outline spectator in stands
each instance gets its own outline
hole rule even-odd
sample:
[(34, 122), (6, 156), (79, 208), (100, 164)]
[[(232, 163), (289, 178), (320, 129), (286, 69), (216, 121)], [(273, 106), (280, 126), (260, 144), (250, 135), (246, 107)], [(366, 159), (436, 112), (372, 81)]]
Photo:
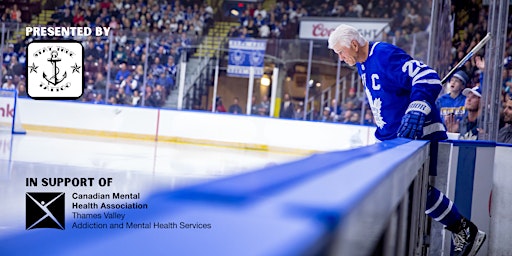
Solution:
[(144, 78), (144, 72), (143, 65), (139, 64), (140, 65), (137, 65), (133, 73), (133, 77), (138, 83), (139, 84), (143, 84)]
[(105, 104), (105, 102), (103, 98), (103, 94), (99, 93), (96, 93), (95, 96), (94, 100), (91, 102), (94, 104)]
[(167, 63), (165, 67), (168, 74), (174, 81), (176, 81), (177, 71), (177, 66), (175, 62), (175, 60), (173, 56), (169, 56), (167, 60)]
[(252, 96), (251, 103), (251, 115), (258, 115), (258, 107), (257, 100), (256, 96)]
[(349, 124), (353, 124), (357, 125), (361, 124), (361, 119), (360, 112), (354, 111), (350, 116), (348, 122), (345, 123)]
[(11, 59), (10, 63), (8, 64), (7, 71), (9, 74), (18, 75), (18, 76), (24, 73), (25, 67), (19, 63), (18, 62), (18, 58), (17, 56), (13, 56)]
[(170, 76), (169, 76), (167, 72), (162, 72), (159, 77), (156, 81), (156, 83), (162, 85), (165, 89), (166, 93), (165, 95), (172, 90), (174, 90), (175, 84), (175, 83), (174, 79)]
[(351, 87), (349, 90), (347, 97), (345, 99), (344, 109), (349, 109), (356, 110), (361, 108), (361, 105), (362, 103), (360, 99), (357, 95), (356, 89), (355, 87)]
[(77, 4), (74, 12), (73, 20), (72, 21), (74, 26), (78, 26), (82, 25), (83, 26), (85, 22), (85, 10), (81, 8), (77, 7), (79, 6)]
[(330, 103), (331, 114), (334, 114), (336, 120), (340, 120), (339, 119), (341, 115), (343, 110), (342, 109), (341, 104), (338, 104), (335, 98), (333, 98)]
[(127, 69), (127, 64), (126, 62), (122, 62), (120, 65), (120, 69), (117, 73), (115, 77), (115, 80), (119, 83), (120, 83), (126, 78), (129, 76), (131, 72)]
[(235, 38), (240, 36), (240, 34), (239, 29), (235, 26), (231, 26), (229, 32), (228, 30), (227, 37), (230, 38)]
[(8, 46), (7, 51), (3, 52), (3, 64), (7, 65), (10, 64), (11, 58), (17, 56), (17, 54), (14, 50), (14, 46), (11, 42)]
[(266, 24), (265, 24), (259, 27), (259, 37), (262, 38), (269, 38), (271, 35), (270, 27)]
[[(99, 51), (98, 56), (98, 61), (108, 60), (109, 56), (109, 54), (110, 48), (108, 44), (104, 44), (102, 48)], [(112, 56), (113, 58), (115, 57), (113, 56)]]
[(139, 56), (138, 57), (134, 51), (131, 51), (128, 56), (126, 61), (128, 66), (131, 66), (139, 64), (141, 62), (141, 58)]
[(389, 8), (387, 4), (386, 5), (384, 0), (378, 0), (378, 4), (372, 7), (370, 17), (375, 18), (383, 18), (387, 15), (389, 15)]
[(215, 112), (218, 113), (223, 113), (227, 112), (222, 100), (223, 99), (219, 96), (217, 96), (215, 103), (216, 104), (215, 108)]
[[(87, 87), (84, 87), (88, 90), (95, 91), (94, 88), (94, 79), (91, 77), (87, 78), (89, 79), (85, 79), (86, 81), (85, 86)], [(88, 76), (87, 73), (86, 76)]]
[(152, 94), (153, 102), (155, 103), (155, 107), (160, 107), (164, 106), (165, 102), (165, 90), (163, 86), (159, 84), (157, 84)]
[(164, 63), (162, 64), (168, 63), (168, 60), (169, 56), (164, 46), (162, 45), (160, 45), (157, 50), (156, 53), (154, 53), (152, 58), (155, 62), (157, 58), (159, 59), (159, 63)]
[(245, 36), (253, 38), (258, 38), (259, 36), (259, 30), (256, 24), (255, 23), (253, 18), (249, 18), (248, 20), (248, 24), (244, 27), (247, 29), (247, 35)]
[(25, 69), (26, 65), (26, 58), (27, 60), (26, 53), (26, 48), (27, 47), (23, 46), (17, 51), (17, 57), (18, 63), (22, 65)]
[(357, 1), (359, 0), (352, 0), (352, 2), (353, 3), (349, 4), (348, 10), (346, 14), (346, 17), (358, 17), (358, 18), (362, 17), (362, 16), (364, 9), (362, 5)]
[(62, 6), (59, 7), (59, 11), (64, 12), (65, 9), (69, 9), (69, 11), (73, 10), (73, 7), (74, 3), (69, 0), (65, 0)]
[(29, 96), (27, 94), (25, 83), (22, 81), (21, 80), (18, 84), (17, 91), (18, 89), (18, 96), (21, 97), (25, 97)]
[(203, 22), (200, 17), (200, 14), (198, 13), (196, 14), (195, 14), (193, 18), (190, 22), (192, 27), (191, 31), (194, 31), (195, 35), (198, 36), (202, 36), (203, 34), (204, 23)]
[(115, 96), (117, 104), (123, 105), (128, 104), (132, 103), (130, 102), (129, 101), (129, 96), (127, 95), (126, 94), (124, 89), (123, 88), (119, 88)]
[(259, 103), (257, 107), (258, 115), (267, 116), (270, 114), (270, 102), (267, 95), (263, 95), (261, 102)]
[(259, 14), (255, 17), (254, 18), (254, 22), (255, 24), (258, 28), (264, 25), (266, 25), (267, 21), (261, 14)]
[(4, 12), (1, 17), (0, 22), (11, 22), (10, 15), (11, 11), (10, 8), (6, 8)]
[(91, 40), (89, 41), (88, 41), (87, 45), (84, 51), (84, 57), (87, 61), (91, 61), (92, 62), (96, 60), (100, 57), (100, 53), (96, 47), (95, 46), (93, 41)]
[(180, 50), (185, 51), (186, 51), (190, 50), (190, 47), (192, 43), (192, 41), (188, 36), (186, 32), (182, 32), (181, 34), (180, 41)]
[(6, 78), (6, 82), (2, 85), (2, 89), (10, 90), (14, 90), (16, 89), (16, 85), (13, 82), (13, 76), (9, 75), (8, 75), (4, 78)]
[(300, 101), (297, 105), (295, 110), (293, 119), (298, 120), (303, 120), (304, 116), (304, 105), (302, 101)]
[(19, 53), (22, 48), (26, 47), (26, 44), (20, 34), (16, 35), (16, 42), (14, 44), (14, 52)]
[(233, 99), (233, 103), (229, 106), (228, 111), (229, 113), (236, 114), (243, 114), (243, 111), (240, 105), (239, 104), (239, 99), (238, 97), (234, 97)]
[(94, 89), (101, 92), (105, 93), (106, 91), (107, 86), (106, 82), (105, 77), (102, 72), (99, 72), (95, 73)]
[(323, 122), (331, 122), (335, 121), (333, 120), (331, 115), (331, 111), (329, 107), (324, 107), (323, 112), (322, 110), (322, 114), (319, 118), (318, 121)]
[(119, 45), (118, 44), (116, 51), (113, 53), (112, 58), (113, 58), (115, 63), (121, 63), (119, 64), (125, 63), (126, 65), (126, 61), (127, 57), (124, 47), (125, 46)]
[(18, 7), (17, 4), (14, 4), (10, 12), (10, 20), (16, 22), (22, 22), (21, 12)]
[(57, 22), (59, 25), (64, 26), (71, 26), (73, 23), (73, 16), (70, 9), (67, 8), (63, 10), (63, 13), (59, 18)]
[(155, 102), (155, 97), (152, 96), (153, 92), (153, 88), (149, 86), (146, 86), (145, 89), (144, 93), (142, 96), (141, 101), (141, 105), (149, 107), (155, 107), (157, 106), (157, 102)]
[(503, 120), (505, 124), (499, 131), (498, 134), (497, 142), (503, 143), (512, 144), (512, 95), (508, 94), (506, 98), (506, 102), (504, 103), (503, 114)]
[(165, 67), (161, 62), (160, 58), (159, 57), (155, 57), (152, 64), (151, 65), (150, 70), (149, 72), (153, 74), (155, 77), (159, 77), (161, 74), (166, 73), (165, 71)]
[(133, 79), (133, 75), (129, 74), (126, 79), (123, 80), (120, 85), (120, 88), (124, 88), (123, 89), (128, 96), (132, 95), (134, 90), (137, 89), (138, 89), (138, 83), (137, 81)]
[(340, 121), (343, 123), (349, 123), (351, 117), (354, 112), (354, 110), (352, 109), (345, 109), (342, 114)]
[(295, 105), (291, 100), (290, 94), (286, 93), (283, 96), (283, 101), (281, 102), (280, 113), (280, 118), (291, 119), (293, 118), (295, 109)]
[(247, 28), (248, 27), (242, 27), (240, 31), (239, 39), (240, 38), (244, 39), (247, 38), (252, 38), (252, 34), (250, 34)]
[(402, 28), (404, 28), (408, 30), (408, 31), (412, 31), (415, 26), (419, 26), (421, 23), (421, 18), (419, 14), (417, 12), (416, 8), (415, 8), (410, 5), (410, 2), (405, 3), (410, 6), (408, 13), (402, 23)]
[(459, 122), (453, 118), (446, 118), (447, 127), (448, 131), (453, 132), (459, 132), (459, 139), (464, 140), (477, 140), (479, 133), (482, 133), (483, 131), (478, 125), (478, 118), (481, 113), (480, 103), (481, 95), (481, 91), (479, 87), (473, 87), (464, 89), (463, 94), (466, 98), (465, 106), (466, 114), (460, 122)]
[(366, 125), (371, 126), (375, 126), (374, 118), (371, 109), (367, 108), (365, 112), (365, 114), (363, 124)]
[(139, 91), (140, 90), (135, 90), (134, 89), (133, 94), (129, 99), (129, 100), (126, 104), (134, 106), (140, 106), (141, 102), (141, 97)]
[(108, 105), (118, 105), (117, 101), (115, 96), (110, 96), (106, 103)]
[(441, 113), (441, 116), (444, 121), (447, 115), (454, 115), (453, 117), (457, 120), (461, 120), (465, 113), (464, 104), (465, 106), (466, 97), (462, 93), (468, 82), (469, 78), (465, 71), (460, 70), (456, 72), (451, 78), (448, 85), (449, 92), (443, 95), (437, 99), (436, 104)]

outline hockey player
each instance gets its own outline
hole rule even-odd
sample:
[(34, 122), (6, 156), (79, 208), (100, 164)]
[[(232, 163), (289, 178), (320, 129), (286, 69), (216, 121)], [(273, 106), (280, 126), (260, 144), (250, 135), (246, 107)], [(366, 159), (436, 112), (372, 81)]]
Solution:
[[(400, 137), (427, 140), (431, 141), (430, 175), (436, 176), (437, 148), (438, 142), (447, 138), (446, 130), (441, 120), (440, 113), (434, 103), (442, 88), (439, 76), (433, 69), (419, 61), (414, 59), (401, 49), (393, 45), (383, 42), (369, 42), (360, 34), (356, 28), (342, 24), (331, 33), (328, 40), (328, 48), (333, 50), (339, 56), (340, 60), (351, 66), (356, 66), (365, 88), (366, 93), (377, 127), (375, 134), (376, 138), (382, 141)], [(447, 230), (451, 231), (454, 244), (454, 255), (460, 256), (475, 255), (485, 240), (486, 234), (478, 229), (475, 224), (461, 215), (452, 201), (433, 186), (429, 186), (427, 198), (426, 214), (446, 226)]]

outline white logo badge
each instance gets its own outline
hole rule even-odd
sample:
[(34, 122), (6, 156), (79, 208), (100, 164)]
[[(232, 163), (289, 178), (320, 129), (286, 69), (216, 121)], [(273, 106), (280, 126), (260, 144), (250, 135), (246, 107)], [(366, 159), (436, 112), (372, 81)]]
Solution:
[(83, 93), (84, 83), (84, 51), (83, 47), (79, 42), (73, 41), (34, 41), (27, 46), (27, 92), (30, 97), (34, 99), (77, 99), (81, 97)]

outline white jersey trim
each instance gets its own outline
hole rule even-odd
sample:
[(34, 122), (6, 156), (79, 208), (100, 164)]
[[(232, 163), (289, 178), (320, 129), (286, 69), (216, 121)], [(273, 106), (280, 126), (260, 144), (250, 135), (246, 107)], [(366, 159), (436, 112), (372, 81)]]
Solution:
[(413, 86), (417, 84), (425, 83), (435, 85), (441, 85), (441, 84), (440, 80), (436, 79), (425, 79), (423, 80), (419, 80), (412, 83)]
[(413, 84), (416, 83), (417, 80), (424, 77), (425, 76), (432, 73), (435, 73), (435, 71), (431, 69), (429, 69), (424, 71), (423, 71), (416, 75), (413, 79)]
[(374, 43), (370, 51), (369, 57), (370, 55), (371, 57), (375, 48), (380, 42), (375, 42), (377, 43)]

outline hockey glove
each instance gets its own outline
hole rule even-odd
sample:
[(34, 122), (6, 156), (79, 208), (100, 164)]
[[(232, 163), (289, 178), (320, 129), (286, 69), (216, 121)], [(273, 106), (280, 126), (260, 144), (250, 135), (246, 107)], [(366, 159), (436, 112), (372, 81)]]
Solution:
[(406, 138), (415, 139), (421, 139), (423, 136), (423, 128), (425, 121), (427, 115), (431, 112), (431, 108), (429, 104), (425, 101), (414, 101), (410, 103), (406, 112), (402, 119), (401, 124), (398, 130), (397, 136)]

